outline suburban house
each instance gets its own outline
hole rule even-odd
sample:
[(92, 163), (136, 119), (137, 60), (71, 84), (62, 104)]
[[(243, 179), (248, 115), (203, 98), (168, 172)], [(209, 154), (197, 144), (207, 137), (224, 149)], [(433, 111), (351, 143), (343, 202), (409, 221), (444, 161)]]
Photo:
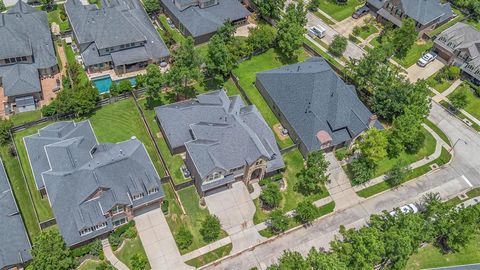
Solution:
[(449, 3), (441, 3), (440, 0), (367, 0), (366, 6), (367, 5), (380, 21), (388, 21), (397, 26), (400, 27), (403, 19), (410, 18), (416, 22), (416, 28), (420, 38), (425, 33), (432, 30), (438, 26), (446, 22), (452, 18), (454, 14)]
[(383, 128), (377, 119), (359, 99), (354, 86), (345, 84), (322, 57), (313, 57), (305, 61), (256, 74), (256, 86), (274, 113), (280, 121), (283, 127), (287, 129), (290, 136), (297, 145), (302, 154), (306, 157), (310, 152), (322, 149), (327, 152), (333, 148), (350, 145), (362, 132), (372, 127)]
[(31, 245), (21, 216), (15, 201), (2, 161), (0, 159), (0, 225), (0, 243), (3, 243), (0, 247), (0, 269), (16, 269), (24, 266), (26, 262), (30, 261), (32, 257), (30, 253)]
[(96, 72), (113, 69), (118, 75), (143, 69), (149, 64), (157, 64), (168, 59), (170, 52), (151, 23), (147, 14), (138, 0), (120, 0), (102, 1), (102, 9), (94, 5), (83, 5), (81, 0), (67, 0), (65, 7), (73, 32), (73, 36), (81, 55), (82, 60), (88, 73)]
[(98, 143), (89, 121), (77, 122), (67, 121), (55, 123), (40, 129), (38, 133), (24, 138), (24, 141), (34, 175), (40, 177), (61, 234), (68, 246), (77, 246), (100, 236), (106, 235), (117, 227), (133, 219), (135, 215), (149, 210), (153, 207), (158, 207), (164, 198), (164, 192), (162, 188), (160, 178), (143, 144), (134, 137), (127, 141), (116, 143)]
[(434, 41), (434, 49), (440, 57), (447, 61), (448, 64), (452, 64), (460, 67), (463, 73), (468, 75), (472, 80), (478, 84), (480, 84), (480, 31), (469, 25), (462, 23), (456, 23), (456, 24), (445, 30), (436, 37)]
[(2, 103), (0, 106), (0, 117), (11, 113), (35, 110), (36, 107), (40, 107), (40, 101), (46, 98), (48, 99), (52, 92), (60, 89), (60, 83), (46, 83), (45, 78), (51, 77), (59, 72), (57, 61), (49, 26), (46, 12), (37, 10), (21, 1), (19, 1), (5, 13), (0, 13), (0, 96)]
[(183, 35), (192, 36), (196, 44), (207, 42), (224, 23), (228, 21), (236, 25), (238, 25), (246, 22), (247, 18), (251, 13), (245, 8), (239, 0), (160, 0), (163, 11), (172, 21)]
[(233, 182), (238, 181), (246, 182), (259, 180), (266, 176), (271, 175), (284, 168), (284, 163), (273, 133), (255, 106), (245, 106), (240, 96), (227, 96), (224, 90), (219, 90), (200, 95), (193, 99), (163, 106), (155, 107), (156, 117), (171, 152), (175, 154), (185, 152), (186, 158), (185, 163), (193, 178), (198, 192), (202, 197), (230, 187)]

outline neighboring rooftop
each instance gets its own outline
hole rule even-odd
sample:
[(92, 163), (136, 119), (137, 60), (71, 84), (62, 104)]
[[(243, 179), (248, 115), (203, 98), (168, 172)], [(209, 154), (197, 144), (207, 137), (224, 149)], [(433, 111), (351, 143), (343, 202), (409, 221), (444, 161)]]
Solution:
[[(113, 226), (111, 218), (105, 214), (117, 205), (128, 205), (134, 208), (148, 202), (162, 198), (164, 194), (159, 177), (142, 143), (135, 138), (115, 144), (109, 143), (98, 144), (93, 136), (93, 131), (88, 121), (76, 123), (71, 121), (55, 123), (40, 130), (36, 137), (25, 137), (28, 152), (43, 151), (49, 162), (49, 167), (42, 169), (37, 168), (34, 172), (41, 175), (47, 191), (49, 201), (52, 208), (61, 233), (68, 246), (88, 240), (112, 230)], [(96, 226), (100, 226), (97, 230), (81, 235), (81, 231)], [(55, 139), (46, 145), (42, 137), (49, 138), (62, 138), (59, 140)]]
[[(204, 8), (200, 8), (197, 4), (193, 5), (188, 5), (187, 9), (181, 9), (176, 6), (174, 0), (160, 0), (167, 8), (180, 22), (194, 38), (207, 34), (215, 32), (221, 27), (223, 26), (226, 21), (235, 21), (246, 17), (251, 14), (240, 2), (239, 0), (218, 0), (217, 4)], [(183, 1), (182, 5), (186, 2), (197, 2), (195, 1)]]
[[(108, 3), (102, 0), (104, 6), (100, 9), (95, 5), (83, 5), (80, 0), (67, 0), (65, 7), (75, 35), (79, 44), (90, 44), (82, 53), (82, 58), (87, 66), (113, 61), (116, 65), (120, 65), (167, 57), (169, 53), (168, 49), (151, 22), (141, 3), (137, 0), (112, 0)], [(125, 49), (111, 54), (100, 55), (98, 50), (124, 45), (129, 44)], [(129, 47), (134, 43), (144, 43), (143, 47)], [(117, 63), (118, 60), (123, 60)], [(117, 56), (121, 54), (124, 56)]]
[(463, 49), (468, 50), (471, 58), (476, 58), (480, 56), (480, 31), (474, 27), (470, 25), (464, 23), (458, 22), (444, 31), (439, 34), (435, 40), (437, 42), (449, 44), (444, 48), (454, 50), (461, 50)]
[[(337, 145), (354, 138), (368, 128), (368, 124), (372, 114), (357, 96), (354, 86), (346, 85), (323, 58), (313, 57), (303, 62), (263, 72), (257, 73), (257, 79), (303, 142), (309, 152), (320, 149), (319, 139), (330, 139), (323, 131), (327, 132), (332, 140), (332, 145)], [(383, 126), (376, 120), (375, 125), (379, 130)]]
[(273, 133), (255, 106), (245, 106), (240, 96), (228, 97), (224, 90), (219, 90), (197, 96), (197, 98), (155, 108), (157, 118), (161, 125), (167, 139), (172, 148), (180, 147), (185, 145), (186, 149), (193, 161), (202, 179), (211, 173), (216, 168), (227, 170), (248, 165), (262, 157), (267, 158), (267, 173), (285, 167)]
[(0, 66), (0, 77), (2, 77), (5, 96), (13, 96), (27, 94), (41, 91), (39, 77), (38, 69), (42, 69), (49, 68), (57, 64), (56, 58), (46, 12), (38, 10), (19, 0), (15, 5), (11, 7), (6, 13), (0, 13), (0, 59), (19, 59), (23, 57), (33, 56), (33, 63), (25, 63), (26, 59), (21, 61), (17, 60), (14, 63)]
[(8, 268), (18, 265), (20, 265), (32, 259), (30, 252), (31, 247), (26, 230), (14, 198), (12, 192), (2, 161), (0, 159), (0, 239), (0, 269)]

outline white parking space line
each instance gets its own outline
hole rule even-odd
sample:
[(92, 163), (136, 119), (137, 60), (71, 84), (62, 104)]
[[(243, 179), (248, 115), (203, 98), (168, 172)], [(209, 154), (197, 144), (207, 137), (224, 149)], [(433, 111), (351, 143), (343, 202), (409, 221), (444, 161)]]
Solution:
[(467, 178), (463, 175), (462, 176), (462, 177), (465, 181), (470, 187), (474, 187), (473, 186)]

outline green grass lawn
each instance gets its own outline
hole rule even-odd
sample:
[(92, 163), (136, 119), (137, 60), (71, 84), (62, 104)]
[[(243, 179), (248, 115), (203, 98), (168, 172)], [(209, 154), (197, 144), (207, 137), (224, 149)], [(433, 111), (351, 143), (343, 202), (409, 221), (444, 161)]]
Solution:
[[(65, 53), (67, 60), (68, 65), (72, 65), (77, 62), (76, 61), (75, 58), (75, 54), (73, 50), (70, 46), (65, 43), (63, 45)], [(83, 69), (80, 69), (79, 78), (81, 84), (85, 84), (86, 85), (89, 81), (88, 77), (86, 73)]]
[[(60, 26), (60, 31), (63, 32), (69, 30), (70, 30), (70, 26), (69, 22), (65, 13), (63, 4), (58, 4), (60, 5), (54, 5), (51, 11), (47, 12), (47, 17), (49, 24), (53, 23), (54, 22)], [(39, 6), (35, 9), (47, 11), (41, 6)], [(62, 11), (65, 15), (65, 20), (62, 20), (61, 15)]]
[(10, 118), (12, 121), (14, 125), (19, 125), (37, 120), (41, 118), (42, 116), (41, 111), (39, 110), (36, 110), (32, 111), (20, 113), (17, 113), (11, 116)]
[[(299, 202), (303, 201), (306, 197), (295, 191), (295, 186), (298, 180), (296, 175), (303, 167), (304, 161), (303, 157), (298, 149), (290, 152), (283, 155), (284, 162), (286, 167), (283, 175), (287, 182), (287, 188), (282, 193), (282, 201), (280, 207), (285, 213), (296, 208)], [(263, 211), (260, 205), (260, 199), (258, 198), (253, 201), (256, 207), (256, 212), (253, 219), (255, 224), (265, 221), (268, 217), (267, 213)], [(308, 198), (314, 201), (328, 196), (328, 191), (324, 188), (322, 193), (310, 195)]]
[(9, 154), (9, 145), (2, 145), (0, 148), (0, 155), (8, 177), (21, 214), (26, 227), (28, 233), (31, 239), (40, 232), (40, 228), (36, 217), (33, 203), (28, 194), (28, 188), (25, 180), (23, 176), (21, 171), (21, 167), (20, 163), (17, 158), (13, 157)]
[(361, 28), (361, 30), (357, 37), (359, 37), (365, 40), (366, 39), (371, 35), (378, 32), (379, 31), (376, 26), (375, 26), (371, 24), (367, 26), (369, 27), (365, 29)]
[(417, 42), (411, 47), (407, 54), (405, 58), (402, 59), (394, 58), (394, 60), (405, 68), (407, 68), (416, 63), (421, 56), (427, 51), (430, 50), (433, 45), (433, 41), (427, 41), (421, 43)]
[(435, 80), (435, 76), (438, 74), (436, 73), (432, 75), (427, 79), (427, 83), (428, 85), (436, 90), (441, 93), (448, 89), (452, 84), (454, 82), (447, 79), (446, 79), (441, 82), (437, 82), (439, 81)]
[(423, 269), (428, 269), (433, 268), (467, 264), (480, 263), (480, 235), (478, 232), (466, 247), (461, 249), (459, 252), (447, 254), (442, 254), (439, 249), (431, 245), (428, 245), (424, 247), (419, 249), (418, 253), (411, 256), (405, 268), (406, 270)]
[(347, 18), (352, 15), (352, 14), (356, 9), (359, 6), (365, 3), (365, 1), (359, 0), (348, 0), (346, 4), (342, 5), (337, 4), (335, 0), (321, 0), (320, 3), (319, 8), (323, 11), (329, 15), (334, 19), (338, 21), (341, 21)]
[[(333, 57), (324, 51), (322, 50), (315, 44), (308, 39), (304, 37), (304, 43), (308, 45), (320, 55), (327, 60), (330, 64), (334, 66), (340, 70), (343, 70), (344, 67)], [(326, 49), (328, 49), (328, 46), (323, 46), (323, 45), (320, 39), (316, 39), (316, 41)]]
[[(466, 94), (467, 98), (467, 106), (463, 109), (466, 111), (476, 118), (480, 120), (480, 98), (474, 94), (470, 88), (470, 86), (466, 84), (462, 84), (453, 92), (462, 92)], [(446, 97), (451, 97), (452, 93)]]
[[(289, 64), (304, 60), (310, 56), (302, 49), (298, 54), (296, 60), (290, 61), (284, 60), (275, 50), (271, 49), (264, 53), (256, 56), (255, 56), (250, 59), (239, 64), (237, 68), (233, 70), (234, 75), (238, 77), (240, 84), (252, 102), (260, 112), (271, 128), (279, 122), (278, 120), (265, 101), (260, 93), (254, 85), (257, 72), (264, 71), (280, 67)], [(276, 135), (277, 142), (281, 148), (291, 145), (293, 143), (291, 139), (281, 140)]]
[(458, 197), (459, 196), (450, 199), (450, 200), (447, 201), (452, 205), (455, 206), (461, 203), (466, 200), (479, 196), (480, 196), (480, 187), (478, 187), (472, 189), (465, 193), (469, 197), (463, 200)]
[(480, 20), (468, 19), (467, 18), (466, 23), (474, 27), (479, 30), (480, 30)]
[(424, 146), (420, 149), (418, 153), (414, 154), (409, 154), (405, 152), (399, 155), (399, 157), (392, 159), (384, 159), (378, 163), (377, 169), (374, 176), (375, 177), (382, 175), (386, 173), (393, 168), (394, 165), (400, 161), (402, 161), (406, 164), (410, 164), (428, 156), (435, 152), (436, 141), (430, 133), (424, 129), (422, 129), (425, 135), (425, 139)]
[(77, 270), (96, 270), (101, 264), (101, 262), (96, 260), (92, 260), (88, 259), (90, 260), (86, 260), (82, 265), (77, 268)]
[(197, 268), (204, 265), (223, 257), (229, 255), (232, 249), (233, 245), (231, 243), (226, 245), (195, 258), (185, 262), (185, 263), (189, 265)]
[(160, 176), (164, 176), (165, 172), (163, 167), (157, 154), (152, 141), (142, 120), (139, 112), (132, 98), (130, 98), (103, 107), (92, 114), (90, 120), (96, 136), (99, 142), (110, 142), (114, 143), (129, 140), (133, 136), (140, 140), (144, 145), (152, 161)]
[(159, 17), (160, 22), (166, 31), (167, 31), (171, 34), (173, 39), (176, 43), (180, 43), (186, 39), (178, 30), (179, 29), (173, 29), (168, 25), (166, 16), (162, 14)]
[(449, 145), (451, 146), (451, 143), (447, 135), (437, 126), (434, 123), (427, 119), (424, 119), (424, 123), (429, 127), (444, 141)]
[(369, 42), (371, 46), (372, 45), (374, 47), (376, 47), (380, 45), (381, 44), (380, 41), (379, 37), (376, 37), (374, 38)]
[[(32, 195), (34, 206), (38, 214), (39, 221), (41, 222), (53, 218), (53, 214), (51, 209), (47, 198), (42, 199), (40, 193), (37, 189), (36, 185), (30, 165), (28, 157), (25, 146), (23, 141), (23, 137), (37, 133), (38, 129), (47, 125), (51, 123), (45, 123), (40, 125), (32, 127), (14, 134), (14, 140), (17, 148), (18, 154), (28, 186)], [(18, 181), (24, 181), (22, 178), (15, 179), (10, 179), (11, 183)], [(26, 189), (25, 192), (20, 196), (28, 196)], [(21, 171), (19, 173), (21, 176)]]
[(324, 22), (329, 25), (333, 25), (336, 23), (334, 22), (330, 19), (321, 13), (317, 11), (315, 13), (314, 11), (315, 16), (319, 18)]
[[(132, 270), (131, 259), (135, 254), (143, 255), (147, 259), (146, 254), (139, 236), (135, 237), (137, 238), (131, 239), (126, 239), (122, 246), (122, 248), (114, 252), (117, 258), (121, 261), (128, 267)], [(149, 264), (147, 264), (146, 270), (151, 268)]]
[(447, 109), (463, 121), (463, 119), (468, 119), (472, 124), (472, 126), (471, 127), (475, 129), (478, 132), (480, 132), (480, 125), (477, 124), (471, 120), (471, 119), (461, 112), (462, 111), (452, 109), (452, 107), (450, 103), (449, 103), (445, 100), (441, 100), (440, 103), (443, 107)]

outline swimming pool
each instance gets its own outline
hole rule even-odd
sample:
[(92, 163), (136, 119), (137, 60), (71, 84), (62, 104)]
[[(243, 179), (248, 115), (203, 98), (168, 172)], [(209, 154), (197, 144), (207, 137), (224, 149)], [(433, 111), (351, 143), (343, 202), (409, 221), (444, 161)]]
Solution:
[[(112, 80), (109, 74), (105, 76), (97, 77), (92, 79), (92, 81), (94, 85), (98, 90), (100, 94), (108, 93), (113, 81)], [(132, 78), (128, 78), (120, 80), (114, 81), (117, 83), (124, 80), (129, 80), (132, 86), (136, 86), (136, 77), (130, 77)]]

